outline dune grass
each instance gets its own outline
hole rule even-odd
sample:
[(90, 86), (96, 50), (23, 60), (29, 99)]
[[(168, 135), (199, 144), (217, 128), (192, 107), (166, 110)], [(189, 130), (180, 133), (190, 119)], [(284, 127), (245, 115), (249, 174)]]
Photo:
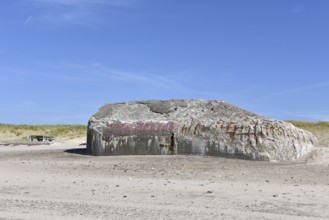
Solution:
[(69, 139), (82, 137), (86, 137), (87, 126), (83, 125), (24, 125), (4, 124), (0, 124), (0, 141), (11, 140), (28, 140), (30, 135), (42, 135), (53, 136), (57, 139)]
[(295, 126), (311, 132), (312, 133), (317, 137), (321, 145), (329, 146), (329, 121), (311, 122), (304, 121), (300, 121), (288, 120), (287, 122), (291, 123)]
[[(0, 124), (0, 141), (13, 140), (28, 140), (30, 135), (42, 135), (53, 136), (57, 139), (71, 139), (75, 138), (86, 137), (87, 126), (83, 125), (24, 125), (4, 124)], [(329, 146), (329, 122), (323, 122), (325, 121), (317, 122), (298, 121), (292, 120), (287, 120), (287, 122), (291, 123), (295, 126), (311, 132), (316, 136), (322, 145)]]

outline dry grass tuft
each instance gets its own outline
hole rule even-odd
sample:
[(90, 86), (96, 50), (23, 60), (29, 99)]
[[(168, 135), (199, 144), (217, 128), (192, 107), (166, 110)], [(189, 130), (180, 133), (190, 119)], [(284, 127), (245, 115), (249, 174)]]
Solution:
[(291, 123), (297, 127), (301, 128), (305, 130), (309, 131), (315, 135), (318, 139), (321, 145), (328, 146), (329, 146), (329, 122), (327, 121), (314, 122), (298, 121), (289, 120), (287, 122)]
[[(44, 135), (53, 136), (57, 139), (71, 139), (75, 138), (86, 137), (87, 126), (83, 125), (22, 125), (4, 124), (0, 124), (0, 141), (15, 140), (28, 140), (30, 135)], [(297, 121), (291, 120), (286, 121), (291, 123), (297, 127), (307, 130), (314, 134), (319, 140), (321, 145), (329, 146), (329, 122), (323, 122), (325, 121), (317, 122)]]
[(82, 137), (86, 136), (87, 127), (84, 125), (22, 125), (4, 124), (0, 124), (0, 141), (15, 140), (28, 140), (30, 135), (42, 135), (53, 136), (57, 139), (70, 139)]

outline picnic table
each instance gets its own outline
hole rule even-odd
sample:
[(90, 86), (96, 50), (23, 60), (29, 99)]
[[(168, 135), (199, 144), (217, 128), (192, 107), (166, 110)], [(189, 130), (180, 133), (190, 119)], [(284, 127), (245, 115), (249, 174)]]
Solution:
[(53, 141), (54, 139), (54, 137), (53, 136), (39, 135), (30, 135), (30, 141), (32, 142), (36, 140), (36, 141), (40, 142), (49, 141)]

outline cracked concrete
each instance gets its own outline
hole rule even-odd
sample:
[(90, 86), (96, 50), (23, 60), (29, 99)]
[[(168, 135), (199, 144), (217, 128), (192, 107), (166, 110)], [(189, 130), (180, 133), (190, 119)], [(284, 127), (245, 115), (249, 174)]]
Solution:
[(104, 106), (90, 118), (88, 126), (87, 151), (93, 155), (125, 155), (190, 154), (220, 156), (255, 160), (280, 161), (295, 160), (308, 153), (318, 142), (315, 136), (308, 132), (295, 127), (291, 124), (281, 121), (269, 119), (244, 110), (223, 101), (211, 100), (161, 100), (159, 101), (143, 101), (108, 104)]

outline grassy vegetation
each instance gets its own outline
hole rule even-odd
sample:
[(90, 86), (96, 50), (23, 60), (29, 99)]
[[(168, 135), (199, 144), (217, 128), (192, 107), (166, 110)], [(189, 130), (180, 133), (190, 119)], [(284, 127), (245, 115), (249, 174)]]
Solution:
[(288, 122), (292, 123), (295, 126), (309, 131), (313, 133), (324, 132), (329, 132), (329, 122), (325, 122), (323, 121), (319, 122), (315, 122), (297, 121), (290, 120), (286, 122)]
[(289, 122), (298, 127), (311, 132), (312, 133), (316, 136), (322, 145), (324, 145), (329, 146), (329, 121), (314, 122), (298, 121), (297, 121), (290, 120), (286, 122)]
[[(70, 139), (82, 137), (86, 137), (87, 126), (83, 125), (22, 125), (4, 124), (0, 124), (0, 141), (13, 140), (28, 140), (30, 135), (42, 135), (53, 136), (57, 139)], [(291, 123), (297, 127), (307, 130), (314, 134), (318, 139), (322, 145), (329, 146), (329, 122), (314, 122), (298, 121), (288, 120), (287, 122)]]
[(0, 141), (7, 140), (28, 140), (30, 135), (42, 135), (53, 136), (57, 139), (69, 139), (81, 137), (85, 137), (87, 128), (85, 125), (22, 125), (4, 124), (0, 124)]

